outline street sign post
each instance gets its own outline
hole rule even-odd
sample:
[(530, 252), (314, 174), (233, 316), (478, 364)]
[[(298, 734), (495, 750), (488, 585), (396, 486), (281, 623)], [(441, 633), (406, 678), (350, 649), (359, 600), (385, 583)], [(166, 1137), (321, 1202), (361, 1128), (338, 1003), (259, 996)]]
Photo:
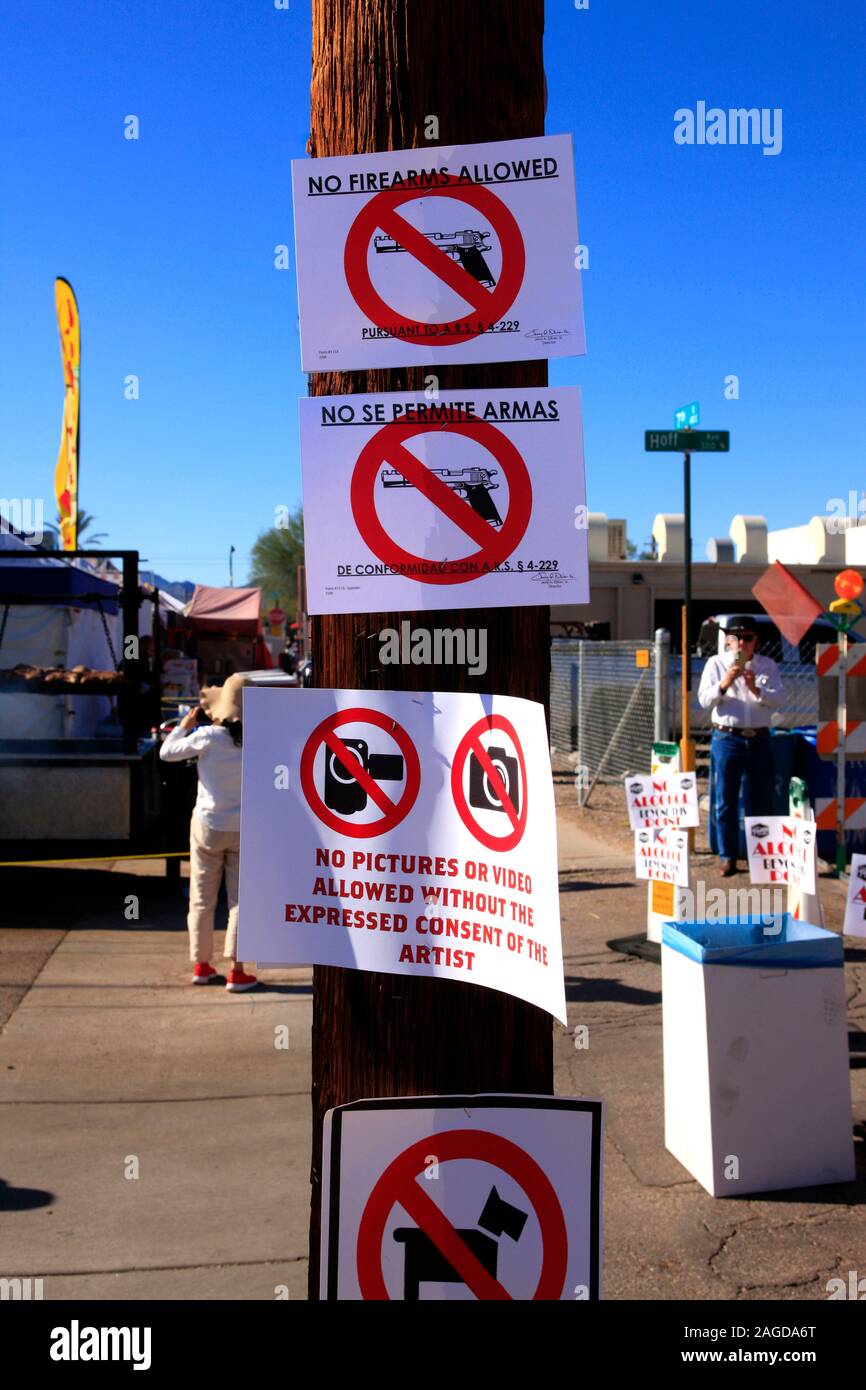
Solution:
[[(684, 499), (684, 600), (682, 618), (682, 729), (681, 742), (683, 771), (694, 771), (694, 747), (690, 738), (690, 715), (691, 669), (689, 644), (691, 612), (691, 478), (690, 465), (692, 452), (729, 452), (730, 436), (728, 431), (711, 431), (680, 428), (672, 430), (645, 430), (645, 452), (682, 452), (684, 461), (683, 479)], [(675, 419), (688, 412), (695, 412), (695, 418), (699, 419), (699, 405), (695, 402), (676, 413)]]
[(729, 431), (716, 431), (685, 429), (666, 430), (645, 430), (645, 450), (652, 452), (729, 452)]
[(674, 412), (674, 424), (677, 429), (692, 429), (700, 424), (700, 409), (699, 402), (694, 401)]

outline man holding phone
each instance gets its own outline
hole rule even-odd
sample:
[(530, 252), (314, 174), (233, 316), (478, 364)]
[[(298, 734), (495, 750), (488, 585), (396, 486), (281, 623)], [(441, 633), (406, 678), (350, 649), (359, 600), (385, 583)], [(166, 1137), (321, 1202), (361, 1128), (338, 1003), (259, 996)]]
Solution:
[(748, 779), (750, 815), (770, 815), (772, 803), (772, 768), (769, 733), (772, 710), (782, 705), (783, 685), (776, 662), (758, 653), (759, 630), (753, 618), (740, 614), (726, 620), (724, 653), (710, 658), (703, 671), (698, 694), (700, 706), (712, 709), (711, 776), (714, 793), (716, 832), (722, 877), (736, 874), (739, 843), (739, 797), (742, 778)]

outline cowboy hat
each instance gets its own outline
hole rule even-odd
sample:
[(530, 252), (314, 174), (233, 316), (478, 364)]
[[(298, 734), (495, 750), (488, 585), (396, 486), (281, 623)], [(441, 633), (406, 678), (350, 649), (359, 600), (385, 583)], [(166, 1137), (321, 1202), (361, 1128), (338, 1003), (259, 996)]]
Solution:
[(724, 633), (730, 635), (760, 635), (760, 629), (754, 618), (747, 615), (732, 615), (722, 627)]
[(248, 683), (242, 674), (234, 674), (228, 678), (222, 686), (207, 686), (202, 689), (200, 698), (201, 704), (211, 721), (215, 723), (232, 723), (242, 720), (242, 689)]

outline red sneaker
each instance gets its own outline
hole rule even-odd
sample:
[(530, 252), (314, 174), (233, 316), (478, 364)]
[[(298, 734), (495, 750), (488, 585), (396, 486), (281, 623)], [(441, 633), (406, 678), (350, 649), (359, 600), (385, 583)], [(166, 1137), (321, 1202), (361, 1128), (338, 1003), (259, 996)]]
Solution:
[(227, 979), (226, 990), (230, 992), (241, 992), (249, 990), (256, 986), (258, 981), (256, 976), (247, 974), (240, 969), (236, 967), (231, 969)]
[(218, 974), (217, 970), (208, 963), (204, 962), (196, 962), (192, 979), (193, 985), (202, 985), (210, 983)]

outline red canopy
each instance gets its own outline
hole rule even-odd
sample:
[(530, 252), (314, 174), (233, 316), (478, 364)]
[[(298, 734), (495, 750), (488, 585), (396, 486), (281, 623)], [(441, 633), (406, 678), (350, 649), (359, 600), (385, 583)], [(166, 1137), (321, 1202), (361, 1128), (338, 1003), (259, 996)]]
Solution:
[(260, 587), (240, 588), (219, 588), (197, 585), (187, 611), (187, 616), (194, 629), (220, 632), (231, 632), (241, 635), (256, 636), (260, 631), (261, 591)]

